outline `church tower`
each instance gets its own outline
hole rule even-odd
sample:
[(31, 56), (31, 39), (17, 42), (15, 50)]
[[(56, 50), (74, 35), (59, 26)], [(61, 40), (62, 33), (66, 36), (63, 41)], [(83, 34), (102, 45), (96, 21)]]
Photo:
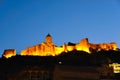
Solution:
[(46, 44), (50, 45), (54, 42), (52, 42), (52, 37), (49, 33), (46, 37)]

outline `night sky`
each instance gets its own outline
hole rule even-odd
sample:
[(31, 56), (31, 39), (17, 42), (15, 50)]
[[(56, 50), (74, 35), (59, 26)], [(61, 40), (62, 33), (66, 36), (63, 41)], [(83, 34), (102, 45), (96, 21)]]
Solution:
[(54, 44), (60, 46), (68, 42), (79, 43), (80, 40), (87, 37), (91, 43), (103, 43), (116, 42), (120, 47), (120, 0), (0, 0), (0, 57), (4, 50), (5, 49), (16, 49), (18, 54), (23, 49), (28, 48), (26, 47), (31, 46), (42, 43), (44, 40), (45, 42), (45, 36), (49, 33), (52, 35)]

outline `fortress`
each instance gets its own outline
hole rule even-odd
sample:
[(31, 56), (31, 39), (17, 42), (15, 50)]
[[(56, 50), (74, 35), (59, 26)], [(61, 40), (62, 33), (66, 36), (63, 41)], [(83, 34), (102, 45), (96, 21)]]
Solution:
[[(80, 51), (84, 51), (89, 53), (90, 55), (91, 53), (91, 51), (94, 50), (100, 51), (103, 50), (117, 50), (117, 48), (118, 48), (116, 43), (115, 42), (107, 43), (97, 44), (89, 43), (89, 42), (88, 38), (86, 38), (82, 39), (79, 43), (74, 44), (72, 43), (64, 44), (60, 47), (61, 46), (57, 46), (53, 43), (52, 38), (52, 37), (49, 33), (46, 37), (46, 41), (41, 43), (42, 44), (34, 45), (36, 46), (31, 46), (27, 48), (26, 49), (21, 51), (20, 55), (25, 56), (55, 56), (61, 54), (62, 52), (66, 52), (74, 50)], [(11, 57), (12, 56), (16, 56), (16, 50), (14, 49), (7, 49), (9, 50), (5, 50), (3, 56), (7, 58)]]

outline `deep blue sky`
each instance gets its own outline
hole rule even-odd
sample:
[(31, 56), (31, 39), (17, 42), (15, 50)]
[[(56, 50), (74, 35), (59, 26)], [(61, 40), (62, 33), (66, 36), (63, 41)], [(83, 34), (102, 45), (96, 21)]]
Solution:
[(74, 43), (77, 43), (82, 39), (87, 37), (91, 43), (99, 43), (116, 42), (120, 47), (120, 0), (0, 0), (0, 54), (2, 54), (5, 48), (6, 49), (16, 49), (18, 53), (23, 49), (27, 48), (28, 46), (32, 46), (38, 44), (39, 44), (44, 41), (45, 41), (45, 36), (49, 33), (53, 36), (53, 40), (55, 44), (59, 46), (70, 41)]

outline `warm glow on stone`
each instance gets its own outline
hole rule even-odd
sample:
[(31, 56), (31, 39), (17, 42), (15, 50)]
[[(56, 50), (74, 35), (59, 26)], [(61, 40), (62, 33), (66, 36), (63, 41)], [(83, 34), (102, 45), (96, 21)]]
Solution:
[(29, 47), (25, 50), (23, 50), (21, 51), (21, 55), (26, 55), (41, 56), (55, 56), (61, 54), (63, 52), (72, 51), (73, 50), (84, 51), (90, 53), (91, 53), (90, 50), (90, 48), (95, 49), (97, 49), (99, 51), (103, 49), (106, 50), (116, 50), (117, 48), (117, 44), (116, 43), (112, 43), (104, 44), (106, 43), (102, 44), (93, 44), (89, 43), (88, 38), (85, 38), (83, 39), (78, 43), (73, 46), (72, 45), (70, 46), (65, 44), (61, 47), (55, 46), (53, 42), (52, 43), (52, 39), (51, 35), (48, 34), (46, 37), (46, 42), (44, 42), (41, 44), (35, 46)]
[[(55, 45), (52, 41), (52, 37), (49, 33), (46, 37), (46, 42), (41, 42), (43, 43), (33, 46), (31, 46), (26, 49), (21, 51), (20, 55), (27, 56), (55, 56), (61, 54), (62, 52), (66, 52), (75, 50), (89, 52), (87, 53), (91, 54), (91, 50), (89, 49), (98, 50), (96, 51), (105, 50), (117, 50), (117, 48), (118, 48), (116, 43), (114, 42), (106, 44), (107, 43), (99, 44), (95, 44), (89, 43), (88, 38), (86, 38), (82, 39), (79, 43), (73, 45), (69, 45), (65, 44), (64, 45), (60, 47)], [(16, 51), (12, 50), (9, 50), (5, 52), (4, 55), (7, 59), (8, 58), (12, 56), (15, 56), (16, 55)]]
[(12, 49), (8, 49), (6, 50), (5, 50), (3, 55), (5, 58), (9, 58), (13, 56), (16, 56), (16, 50)]
[(75, 49), (74, 46), (67, 46), (67, 50), (69, 51), (73, 51)]
[(81, 43), (76, 44), (76, 50), (80, 51), (84, 51), (90, 53), (89, 49), (89, 45), (90, 46), (87, 38), (83, 39), (79, 42)]

